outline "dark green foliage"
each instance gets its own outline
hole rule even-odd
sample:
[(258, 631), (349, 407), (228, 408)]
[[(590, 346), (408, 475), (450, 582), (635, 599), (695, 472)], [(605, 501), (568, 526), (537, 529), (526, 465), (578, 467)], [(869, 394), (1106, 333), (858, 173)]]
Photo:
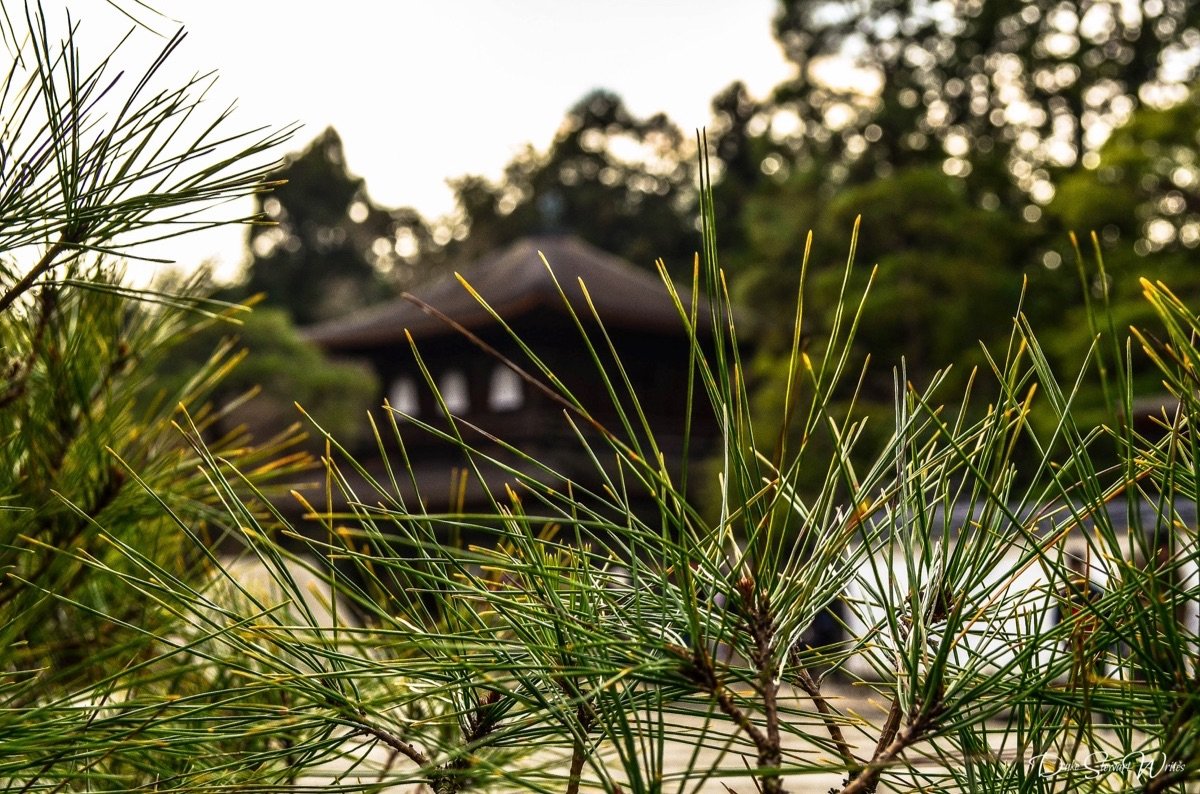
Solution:
[(219, 435), (245, 424), (260, 441), (270, 438), (301, 419), (294, 405), (300, 404), (314, 419), (335, 430), (344, 443), (352, 445), (366, 432), (365, 414), (382, 403), (381, 389), (370, 369), (360, 364), (327, 360), (316, 347), (304, 340), (283, 309), (267, 305), (248, 312), (235, 312), (207, 323), (204, 329), (188, 337), (159, 368), (160, 384), (183, 383), (217, 351), (236, 351), (241, 361), (224, 376), (212, 395), (218, 409), (236, 406), (214, 419), (213, 432)]
[(465, 177), (454, 182), (466, 238), (450, 245), (447, 254), (456, 261), (469, 261), (526, 235), (559, 231), (574, 233), (596, 246), (649, 269), (661, 257), (674, 272), (691, 274), (696, 234), (691, 220), (695, 198), (694, 173), (683, 136), (673, 123), (661, 114), (645, 119), (634, 117), (615, 94), (599, 90), (584, 97), (568, 112), (548, 152), (525, 151), (507, 166), (503, 180), (495, 185), (479, 177)]
[(194, 127), (202, 81), (162, 87), (159, 72), (182, 35), (166, 37), (161, 56), (142, 71), (113, 69), (116, 55), (76, 47), (77, 22), (62, 30), (37, 7), (5, 8), (0, 23), (1, 44), (14, 60), (0, 78), (0, 767), (0, 789), (29, 791), (125, 789), (171, 777), (186, 742), (150, 761), (139, 745), (162, 747), (145, 718), (123, 704), (197, 696), (215, 715), (223, 698), (191, 683), (206, 672), (176, 647), (189, 628), (178, 612), (163, 608), (163, 590), (177, 586), (196, 593), (211, 586), (213, 567), (209, 547), (237, 528), (199, 465), (210, 453), (249, 472), (234, 488), (250, 516), (264, 514), (256, 490), (294, 473), (298, 458), (285, 456), (284, 444), (256, 449), (240, 434), (228, 434), (206, 451), (188, 442), (208, 429), (204, 408), (226, 362), (218, 358), (198, 362), (189, 375), (168, 386), (156, 378), (164, 361), (219, 305), (199, 299), (187, 286), (171, 294), (133, 289), (121, 283), (115, 253), (229, 219), (213, 218), (212, 209), (254, 191), (264, 176), (263, 153), (287, 137), (286, 133), (228, 134), (220, 116)]
[[(878, 266), (872, 300), (877, 309), (864, 318), (857, 340), (886, 372), (899, 363), (896, 353), (909, 355), (908, 376), (924, 383), (935, 369), (960, 359), (978, 363), (978, 351), (964, 345), (964, 339), (986, 340), (1005, 335), (1005, 324), (1020, 296), (1020, 274), (1021, 240), (1001, 215), (971, 204), (962, 183), (933, 168), (906, 170), (858, 188), (846, 190), (826, 207), (822, 237), (831, 237), (835, 230), (852, 228), (856, 216), (862, 215), (858, 252), (861, 260)], [(839, 279), (838, 267), (829, 267), (813, 283), (826, 306), (832, 304)], [(883, 393), (891, 392), (890, 378)]]
[[(1123, 224), (1137, 224), (1139, 232), (1123, 237), (1127, 251), (1162, 211), (1147, 207), (1175, 190), (1186, 200), (1189, 191), (1169, 184), (1170, 163), (1190, 163), (1197, 147), (1183, 110), (1138, 109), (1149, 100), (1157, 108), (1183, 98), (1200, 65), (1188, 54), (1200, 40), (1200, 12), (1193, 3), (1152, 1), (1133, 3), (988, 2), (945, 5), (884, 0), (853, 4), (830, 0), (782, 0), (774, 26), (787, 56), (799, 66), (798, 78), (777, 88), (772, 104), (759, 113), (796, 115), (801, 123), (784, 141), (759, 189), (769, 196), (792, 173), (806, 174), (807, 183), (827, 198), (832, 190), (879, 179), (912, 168), (940, 168), (962, 185), (968, 202), (1003, 214), (1011, 235), (1025, 242), (1001, 267), (1035, 269), (1048, 249), (1057, 252), (1050, 265), (1073, 258), (1063, 232), (1107, 229), (1110, 241)], [(1163, 145), (1158, 176), (1145, 175), (1146, 160), (1123, 165), (1118, 150), (1159, 146)], [(1067, 194), (1046, 219), (1042, 209), (1059, 190)], [(1099, 151), (1110, 129), (1126, 125)], [(771, 157), (771, 150), (760, 143), (758, 157)], [(1105, 157), (1110, 168), (1097, 169), (1097, 156)], [(1181, 225), (1186, 213), (1176, 212), (1171, 222)], [(862, 206), (866, 222), (871, 223), (869, 208)], [(781, 141), (771, 132), (757, 137)], [(1063, 270), (1067, 286), (1075, 278)], [(1119, 141), (1139, 140), (1132, 148)], [(847, 63), (859, 70), (846, 75)]]
[[(1142, 108), (1101, 147), (1094, 168), (1076, 170), (1064, 176), (1053, 201), (1047, 207), (1047, 219), (1055, 228), (1076, 233), (1085, 252), (1096, 250), (1103, 255), (1105, 271), (1088, 273), (1082, 286), (1093, 300), (1110, 304), (1114, 317), (1113, 327), (1119, 330), (1150, 325), (1154, 314), (1144, 298), (1142, 279), (1167, 282), (1175, 294), (1190, 304), (1200, 298), (1200, 271), (1197, 267), (1197, 254), (1200, 243), (1200, 137), (1200, 105), (1194, 90), (1186, 101), (1166, 109)], [(1063, 314), (1062, 331), (1048, 342), (1061, 358), (1089, 343), (1093, 330), (1085, 320), (1085, 308), (1077, 305)], [(1147, 387), (1154, 387), (1158, 379), (1151, 366), (1144, 362), (1134, 370)], [(1066, 271), (1073, 271), (1074, 254), (1065, 243), (1050, 248), (1056, 258), (1061, 251)], [(1099, 405), (1101, 396), (1097, 391), (1091, 398)]]
[[(866, 103), (842, 138), (862, 134), (869, 123), (877, 125), (879, 138), (868, 150), (870, 160), (898, 167), (942, 157), (951, 137), (965, 137), (971, 162), (1008, 157), (1037, 166), (1072, 165), (1096, 143), (1087, 141), (1088, 130), (1119, 123), (1143, 93), (1163, 84), (1189, 82), (1200, 63), (1176, 53), (1196, 48), (1200, 15), (1194, 3), (1176, 0), (1127, 3), (994, 0), (953, 5), (895, 0), (850, 3), (837, 0), (783, 0), (774, 28), (787, 56), (801, 68), (801, 78), (784, 92), (810, 124), (819, 126), (835, 108), (855, 104), (845, 93), (819, 86), (812, 71), (822, 57), (845, 54), (883, 87), (877, 102)], [(1050, 145), (1058, 139), (1065, 148)]]
[(340, 316), (393, 294), (392, 278), (401, 283), (405, 265), (396, 253), (394, 241), (402, 224), (397, 216), (372, 204), (362, 179), (348, 173), (340, 137), (330, 127), (299, 154), (290, 156), (270, 177), (276, 184), (271, 190), (257, 194), (258, 209), (269, 223), (256, 225), (249, 230), (248, 245), (252, 258), (245, 283), (237, 294), (243, 296), (264, 292), (268, 304), (284, 308), (296, 323), (303, 325)]
[(1194, 89), (1185, 101), (1165, 109), (1142, 108), (1118, 129), (1099, 151), (1093, 168), (1073, 171), (1062, 178), (1048, 212), (1069, 230), (1096, 230), (1108, 250), (1127, 260), (1133, 253), (1146, 263), (1162, 263), (1172, 256), (1179, 258), (1200, 245), (1200, 154), (1200, 94)]
[[(157, 633), (174, 624), (174, 618), (157, 612), (147, 600), (131, 598), (116, 578), (139, 569), (120, 549), (124, 544), (184, 577), (201, 572), (204, 555), (163, 510), (166, 506), (198, 536), (216, 541), (229, 527), (206, 480), (195, 470), (198, 460), (173, 423), (187, 421), (185, 411), (200, 412), (219, 378), (220, 358), (196, 364), (187, 376), (168, 386), (156, 374), (203, 319), (172, 307), (153, 308), (135, 303), (101, 270), (41, 285), (32, 299), (16, 305), (0, 318), (0, 342), (7, 357), (8, 378), (0, 402), (1, 471), (0, 564), (4, 577), (0, 595), (0, 643), (10, 650), (5, 663), (28, 673), (17, 678), (22, 698), (45, 697), (57, 688), (102, 679), (119, 666), (136, 662), (148, 649), (122, 623)], [(233, 433), (219, 443), (216, 450), (250, 468), (280, 455), (280, 448), (255, 451)], [(274, 476), (289, 473), (286, 464)]]
[[(814, 226), (818, 241), (812, 255), (816, 303), (812, 322), (827, 327), (841, 279), (845, 252), (822, 242), (854, 228), (856, 216), (863, 216), (858, 250), (861, 261), (879, 266), (875, 282), (877, 308), (862, 327), (860, 341), (887, 370), (899, 361), (901, 351), (921, 358), (910, 372), (930, 374), (932, 362), (947, 362), (970, 352), (963, 347), (963, 338), (980, 339), (1003, 331), (1003, 319), (1020, 294), (1022, 241), (1002, 215), (972, 205), (961, 182), (932, 168), (906, 170), (859, 187), (848, 188), (826, 203), (801, 195), (811, 190), (811, 181), (803, 174), (753, 200), (747, 208), (745, 228), (766, 262), (774, 263), (774, 278), (747, 286), (742, 298), (749, 304), (763, 306), (784, 300), (794, 291), (796, 267), (804, 255), (805, 237), (800, 230)], [(779, 214), (786, 208), (808, 215), (786, 219)]]
[[(1025, 292), (1023, 308), (1057, 362), (1066, 366), (1086, 353), (1097, 330), (1088, 323), (1069, 232), (1077, 233), (1090, 256), (1089, 232), (1099, 232), (1106, 268), (1087, 276), (1087, 295), (1111, 301), (1120, 323), (1150, 321), (1137, 278), (1164, 278), (1189, 296), (1196, 281), (1193, 247), (1198, 243), (1195, 99), (1180, 103), (1197, 71), (1194, 46), (1200, 39), (1200, 15), (1192, 3), (993, 2), (946, 5), (896, 1), (782, 0), (775, 34), (799, 73), (765, 100), (753, 101), (735, 84), (716, 99), (711, 151), (720, 158), (713, 198), (734, 291), (753, 310), (746, 325), (757, 332), (759, 403), (778, 405), (787, 374), (779, 368), (787, 356), (789, 303), (810, 230), (815, 232), (810, 278), (814, 300), (805, 316), (805, 338), (818, 338), (829, 328), (846, 252), (834, 246), (862, 215), (857, 287), (876, 264), (872, 311), (864, 318), (856, 353), (875, 362), (864, 383), (863, 399), (890, 402), (894, 366), (905, 357), (907, 378), (923, 384), (937, 367), (957, 363), (948, 383), (960, 386), (982, 359), (978, 341), (993, 346), (1005, 337), (1003, 314)], [(1081, 401), (1102, 410), (1105, 403), (1098, 381), (1086, 380)]]

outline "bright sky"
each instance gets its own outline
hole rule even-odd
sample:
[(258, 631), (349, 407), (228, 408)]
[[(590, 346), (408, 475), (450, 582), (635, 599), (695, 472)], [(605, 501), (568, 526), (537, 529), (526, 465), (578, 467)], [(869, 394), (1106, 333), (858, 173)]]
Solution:
[[(213, 95), (213, 109), (237, 99), (236, 127), (302, 122), (291, 149), (300, 149), (329, 124), (343, 136), (349, 168), (366, 179), (372, 198), (386, 206), (414, 206), (429, 218), (449, 212), (454, 204), (445, 180), (470, 172), (496, 177), (511, 157), (527, 143), (545, 149), (568, 108), (591, 89), (601, 87), (617, 91), (636, 115), (665, 111), (687, 132), (708, 123), (711, 96), (737, 78), (761, 97), (791, 72), (770, 32), (776, 0), (608, 0), (602, 3), (561, 0), (441, 0), (437, 2), (344, 0), (329, 2), (258, 0), (160, 0), (157, 7), (190, 31), (175, 65), (183, 74), (217, 68), (221, 75)], [(242, 231), (197, 237), (169, 253), (185, 267), (214, 256), (227, 274), (242, 261)], [(131, 24), (103, 0), (69, 3), (83, 23), (78, 40), (85, 49), (102, 47)], [(142, 65), (162, 43), (141, 31), (121, 62)], [(165, 31), (174, 24), (148, 15), (144, 18)], [(63, 19), (45, 2), (53, 22)], [(125, 8), (136, 9), (134, 0), (119, 0)]]

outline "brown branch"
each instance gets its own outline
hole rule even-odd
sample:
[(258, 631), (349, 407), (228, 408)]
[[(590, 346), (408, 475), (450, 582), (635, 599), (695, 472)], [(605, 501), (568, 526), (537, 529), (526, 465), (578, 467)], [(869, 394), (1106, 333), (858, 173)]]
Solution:
[[(764, 665), (760, 670), (760, 680), (766, 724), (766, 747), (760, 748), (758, 760), (759, 767), (777, 769), (782, 765), (782, 757), (777, 695), (778, 691), (778, 684), (770, 667)], [(765, 794), (779, 794), (783, 791), (781, 778), (776, 774), (764, 780), (763, 790)]]
[[(385, 774), (392, 766), (397, 756), (402, 755), (422, 767), (429, 767), (432, 761), (412, 744), (388, 732), (367, 723), (356, 720), (342, 720), (343, 723), (377, 739), (392, 750), (385, 768), (377, 780), (382, 781)], [(465, 787), (463, 773), (470, 768), (470, 763), (466, 758), (458, 757), (430, 772), (427, 785), (437, 794), (456, 794)], [(488, 692), (480, 700), (479, 707), (472, 716), (468, 727), (463, 733), (463, 738), (468, 746), (482, 740), (494, 730), (497, 722), (490, 707), (499, 699), (498, 693)]]
[[(874, 794), (878, 785), (880, 776), (884, 768), (891, 764), (905, 749), (921, 739), (930, 723), (927, 715), (921, 715), (902, 730), (895, 730), (895, 725), (899, 724), (899, 701), (895, 700), (871, 762), (867, 765), (843, 787), (840, 794)], [(889, 729), (894, 736), (888, 740)]]
[(1169, 772), (1165, 770), (1161, 771), (1146, 783), (1143, 790), (1147, 794), (1157, 794), (1168, 791), (1171, 788), (1187, 780), (1187, 768)]
[[(837, 720), (837, 716), (822, 693), (819, 684), (811, 675), (807, 669), (797, 663), (794, 675), (796, 683), (811, 699), (843, 761), (846, 765), (850, 777), (856, 775), (863, 763), (853, 753)], [(793, 663), (798, 662), (793, 655)]]
[[(1192, 698), (1183, 695), (1180, 707), (1173, 709), (1170, 718), (1161, 720), (1166, 736), (1171, 737), (1160, 750), (1165, 760), (1170, 761), (1174, 759), (1174, 763), (1168, 763), (1145, 783), (1142, 790), (1148, 794), (1156, 794), (1167, 791), (1178, 784), (1187, 781), (1190, 774), (1194, 774), (1197, 768), (1197, 749), (1193, 735), (1187, 728), (1194, 721), (1196, 714), (1196, 706)], [(1179, 756), (1187, 757), (1188, 761), (1183, 761)]]
[(722, 712), (747, 734), (757, 747), (766, 743), (766, 737), (758, 727), (754, 725), (736, 703), (729, 689), (718, 679), (710, 657), (704, 649), (699, 647), (691, 651), (680, 646), (668, 645), (665, 650), (682, 659), (684, 663), (683, 673), (700, 691), (713, 696)]
[[(384, 730), (364, 722), (346, 719), (341, 721), (361, 733), (374, 737), (397, 753), (406, 757), (422, 768), (428, 768), (431, 764), (430, 759), (412, 744)], [(426, 781), (435, 794), (456, 794), (463, 788), (461, 776), (456, 774), (467, 767), (461, 758), (430, 772)], [(395, 759), (389, 759), (389, 764)]]
[(390, 748), (422, 767), (427, 767), (430, 763), (429, 758), (412, 744), (384, 730), (364, 722), (342, 718), (341, 722), (349, 727), (353, 728), (360, 733), (372, 736)]
[(7, 310), (12, 303), (22, 294), (32, 287), (35, 282), (48, 270), (52, 267), (59, 255), (72, 247), (65, 232), (45, 253), (35, 266), (29, 271), (0, 297), (0, 312)]
[(734, 722), (752, 741), (758, 752), (757, 765), (762, 775), (760, 790), (766, 794), (785, 794), (779, 770), (782, 760), (777, 693), (778, 689), (773, 661), (775, 654), (774, 623), (766, 597), (757, 597), (755, 585), (750, 577), (743, 577), (734, 585), (740, 596), (739, 608), (754, 644), (751, 654), (758, 675), (759, 693), (762, 697), (766, 731), (754, 724), (736, 702), (733, 693), (718, 677), (710, 654), (699, 644), (690, 652), (672, 645), (667, 649), (686, 660), (685, 674), (703, 691), (714, 697), (720, 710)]
[(735, 703), (731, 690), (718, 682), (710, 693), (714, 695), (721, 710), (737, 724), (748, 736), (760, 750), (767, 745), (767, 737), (745, 714)]
[(582, 770), (587, 756), (584, 738), (592, 725), (592, 719), (590, 711), (581, 704), (577, 709), (577, 718), (581, 731), (581, 735), (574, 738), (568, 781), (564, 794), (578, 794), (582, 776)]
[(13, 363), (4, 392), (0, 397), (0, 408), (5, 407), (23, 396), (27, 387), (28, 378), (31, 373), (51, 318), (58, 304), (56, 291), (49, 287), (45, 287), (39, 297), (40, 308), (34, 331), (30, 339), (29, 349), (24, 356)]
[[(748, 632), (754, 644), (751, 650), (751, 660), (758, 674), (759, 693), (762, 698), (766, 731), (763, 742), (757, 742), (759, 769), (780, 769), (782, 760), (778, 705), (778, 682), (775, 675), (775, 627), (767, 595), (758, 593), (753, 580), (747, 576), (737, 582), (736, 587), (741, 597), (739, 603)], [(764, 794), (780, 794), (784, 791), (782, 777), (777, 773), (764, 776), (761, 789)]]
[(898, 697), (893, 699), (889, 712), (883, 727), (873, 755), (871, 760), (877, 760), (886, 747), (890, 745), (896, 734), (899, 728), (901, 717), (901, 709)]
[[(586, 735), (599, 720), (599, 716), (580, 690), (575, 680), (568, 677), (557, 678), (559, 686), (563, 694), (570, 700), (577, 702), (575, 717), (580, 732), (573, 735), (572, 754), (567, 785), (564, 794), (578, 794), (582, 776), (582, 770), (587, 757)], [(565, 668), (572, 665), (572, 661), (568, 659), (559, 659)]]

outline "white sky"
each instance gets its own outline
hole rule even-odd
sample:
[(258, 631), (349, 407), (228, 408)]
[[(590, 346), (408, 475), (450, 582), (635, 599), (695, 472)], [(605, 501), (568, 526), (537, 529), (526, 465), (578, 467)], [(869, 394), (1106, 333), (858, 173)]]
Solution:
[[(289, 2), (270, 0), (161, 0), (155, 6), (187, 27), (190, 35), (175, 57), (180, 74), (218, 69), (221, 76), (212, 95), (214, 112), (236, 98), (235, 128), (300, 121), (304, 126), (289, 148), (300, 149), (329, 124), (343, 136), (349, 168), (366, 179), (373, 200), (386, 206), (413, 205), (429, 218), (449, 212), (454, 204), (445, 180), (468, 173), (497, 177), (511, 157), (527, 143), (545, 149), (568, 108), (594, 87), (616, 90), (638, 116), (665, 110), (687, 133), (708, 122), (711, 96), (737, 78), (760, 97), (791, 73), (770, 31), (776, 0), (607, 0), (601, 3), (578, 0), (489, 0)], [(79, 0), (68, 4), (83, 23), (77, 38), (84, 51), (97, 53), (131, 24), (103, 0)], [(242, 230), (193, 238), (164, 253), (186, 268), (215, 257), (227, 274), (242, 261)], [(141, 31), (121, 59), (136, 71), (162, 42)], [(173, 30), (174, 23), (146, 16), (160, 30)], [(45, 3), (52, 22), (62, 22), (51, 1)], [(119, 0), (133, 10), (135, 0)]]

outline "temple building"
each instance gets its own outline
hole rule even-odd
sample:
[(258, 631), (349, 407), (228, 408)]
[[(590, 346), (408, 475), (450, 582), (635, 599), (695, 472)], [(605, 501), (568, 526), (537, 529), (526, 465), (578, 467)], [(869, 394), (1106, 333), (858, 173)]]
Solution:
[[(536, 459), (580, 487), (599, 488), (602, 478), (564, 411), (566, 406), (513, 367), (553, 389), (530, 355), (538, 357), (599, 423), (620, 435), (625, 431), (583, 333), (605, 365), (624, 408), (633, 416), (633, 405), (608, 349), (611, 341), (670, 468), (678, 468), (682, 455), (691, 343), (679, 313), (659, 275), (596, 249), (575, 236), (560, 234), (522, 239), (461, 269), (468, 290), (452, 272), (419, 286), (407, 296), (307, 330), (306, 337), (332, 356), (366, 360), (378, 375), (386, 399), (397, 412), (405, 453), (412, 466), (417, 491), (426, 509), (435, 512), (486, 507), (486, 487), (496, 493), (514, 477), (504, 466), (534, 475)], [(412, 352), (411, 338), (446, 407), (501, 465), (484, 467), (479, 474), (463, 477), (465, 458), (455, 447), (416, 425), (420, 422), (446, 428), (438, 401)], [(689, 455), (694, 460), (712, 453), (718, 436), (713, 414), (697, 382)], [(708, 304), (702, 301), (698, 327), (707, 350), (711, 333)], [(381, 456), (364, 453), (368, 470), (387, 480)], [(385, 455), (399, 466), (399, 445), (386, 439)], [(575, 426), (592, 442), (599, 436), (575, 416)], [(685, 306), (690, 304), (690, 290), (679, 290)], [(603, 331), (592, 315), (592, 306), (603, 324)], [(492, 437), (524, 454), (513, 453)], [(486, 309), (471, 290), (489, 304)]]

